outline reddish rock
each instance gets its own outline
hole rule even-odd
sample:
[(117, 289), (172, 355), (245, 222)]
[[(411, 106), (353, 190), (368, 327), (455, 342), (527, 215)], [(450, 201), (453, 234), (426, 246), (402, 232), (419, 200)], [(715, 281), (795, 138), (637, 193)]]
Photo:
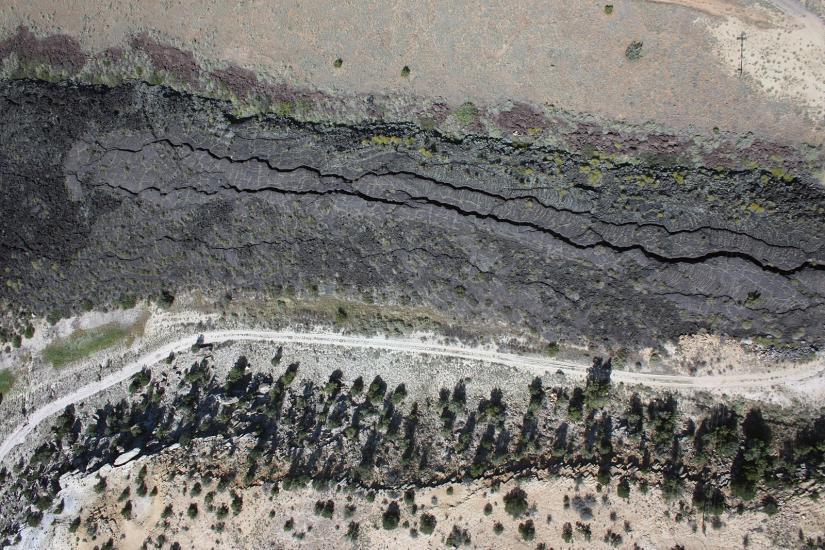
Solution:
[(79, 72), (86, 62), (86, 55), (82, 50), (78, 41), (71, 36), (60, 34), (38, 39), (26, 26), (20, 26), (15, 34), (0, 42), (0, 59), (4, 59), (12, 53), (16, 53), (21, 60), (32, 63), (42, 63), (59, 70), (64, 70), (72, 74)]
[(136, 49), (142, 51), (148, 55), (155, 69), (163, 70), (189, 84), (193, 84), (197, 82), (200, 71), (200, 67), (191, 51), (185, 51), (170, 45), (160, 43), (143, 33), (132, 38), (132, 46)]

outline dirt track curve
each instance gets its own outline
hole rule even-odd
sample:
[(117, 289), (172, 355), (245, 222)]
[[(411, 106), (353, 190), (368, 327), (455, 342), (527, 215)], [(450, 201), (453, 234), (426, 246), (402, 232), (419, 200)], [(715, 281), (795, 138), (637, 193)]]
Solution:
[[(13, 431), (0, 445), (0, 462), (16, 446), (23, 442), (27, 436), (40, 422), (74, 404), (127, 379), (145, 367), (158, 366), (172, 352), (179, 352), (189, 349), (202, 335), (206, 344), (230, 341), (266, 341), (282, 344), (291, 343), (377, 349), (405, 353), (450, 357), (494, 363), (543, 374), (549, 371), (559, 371), (580, 377), (584, 376), (589, 365), (536, 356), (524, 356), (468, 347), (445, 345), (414, 340), (344, 335), (336, 333), (305, 333), (289, 331), (240, 330), (219, 330), (195, 334), (173, 341), (141, 356), (110, 375), (51, 402), (30, 414), (26, 422)], [(613, 370), (612, 381), (680, 390), (689, 389), (752, 388), (794, 383), (825, 375), (825, 368), (819, 361), (772, 373), (702, 376), (667, 375)]]

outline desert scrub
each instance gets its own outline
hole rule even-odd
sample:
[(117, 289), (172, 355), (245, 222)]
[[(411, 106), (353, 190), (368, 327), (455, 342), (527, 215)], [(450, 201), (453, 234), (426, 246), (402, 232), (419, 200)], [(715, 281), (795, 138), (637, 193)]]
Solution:
[[(412, 146), (414, 142), (413, 137), (404, 137), (384, 135), (374, 135), (369, 140), (363, 139), (362, 144), (366, 145), (393, 146), (401, 145)], [(342, 307), (338, 307), (339, 311), (343, 309)]]
[(10, 369), (4, 369), (0, 371), (0, 395), (4, 395), (8, 392), (14, 383), (15, 378)]
[(479, 109), (471, 102), (466, 102), (457, 108), (455, 112), (453, 113), (457, 121), (464, 125), (469, 125), (475, 122), (479, 115)]
[(625, 55), (628, 60), (633, 61), (640, 59), (642, 55), (643, 41), (632, 41), (628, 46), (625, 51)]
[(411, 72), (409, 67), (405, 65), (402, 69), (401, 72), (401, 76), (405, 78), (408, 78)]
[(110, 324), (95, 329), (74, 331), (69, 337), (57, 340), (46, 347), (43, 352), (44, 359), (52, 364), (55, 368), (59, 368), (69, 363), (79, 360), (99, 351), (111, 347), (127, 337), (128, 333), (127, 329), (117, 324)]
[(333, 62), (333, 66), (336, 68), (341, 68), (343, 64), (343, 60), (339, 57)]

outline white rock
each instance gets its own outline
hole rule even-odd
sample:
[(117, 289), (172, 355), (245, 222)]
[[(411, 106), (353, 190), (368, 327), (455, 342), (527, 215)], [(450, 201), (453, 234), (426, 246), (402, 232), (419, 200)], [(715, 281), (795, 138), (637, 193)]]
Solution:
[(118, 456), (114, 462), (114, 466), (118, 467), (123, 465), (135, 458), (142, 450), (138, 448), (135, 448)]

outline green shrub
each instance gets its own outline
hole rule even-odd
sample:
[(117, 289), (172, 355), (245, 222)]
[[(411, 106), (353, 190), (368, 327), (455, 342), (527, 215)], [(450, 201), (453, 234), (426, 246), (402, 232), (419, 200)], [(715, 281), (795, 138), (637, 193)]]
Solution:
[(167, 290), (163, 290), (159, 296), (157, 302), (160, 307), (164, 309), (167, 309), (173, 305), (175, 297), (172, 293)]
[(402, 69), (401, 72), (401, 76), (405, 78), (409, 77), (410, 73), (411, 72), (409, 67), (405, 65)]
[(507, 493), (503, 498), (505, 505), (505, 511), (514, 518), (518, 518), (528, 510), (527, 493), (518, 486)]
[(334, 511), (334, 503), (331, 499), (326, 501), (320, 500), (316, 501), (315, 506), (314, 513), (318, 515), (328, 519), (332, 518)]
[(642, 55), (643, 42), (639, 41), (632, 41), (628, 46), (625, 51), (625, 55), (628, 60), (633, 61), (640, 59)]
[(80, 517), (76, 517), (70, 524), (68, 529), (70, 533), (75, 533), (78, 529), (80, 525), (81, 522)]
[(437, 523), (436, 519), (434, 515), (427, 513), (421, 514), (419, 529), (422, 534), (429, 535), (433, 532), (435, 528)]
[(241, 496), (236, 493), (232, 493), (232, 500), (231, 504), (233, 512), (236, 515), (240, 513), (242, 509), (243, 503)]
[(778, 511), (778, 504), (776, 499), (769, 495), (763, 498), (762, 504), (763, 510), (769, 517), (775, 515)]
[(628, 482), (626, 479), (622, 479), (619, 483), (617, 487), (617, 494), (620, 498), (627, 499), (629, 498), (630, 491), (630, 487)]
[(377, 375), (371, 383), (367, 391), (367, 397), (370, 402), (375, 405), (381, 402), (386, 391), (387, 385), (379, 375)]
[(100, 477), (97, 482), (94, 486), (94, 491), (99, 494), (103, 492), (106, 488), (107, 484), (106, 478)]
[(124, 294), (117, 300), (117, 304), (120, 308), (125, 309), (131, 309), (136, 306), (137, 300), (135, 296), (130, 294)]
[(466, 126), (475, 123), (479, 116), (479, 109), (470, 101), (464, 103), (455, 110), (454, 115), (457, 121)]
[(564, 542), (569, 544), (572, 540), (573, 534), (573, 529), (571, 523), (567, 522), (563, 525), (562, 532), (562, 538)]
[(528, 520), (524, 522), (519, 524), (518, 529), (519, 533), (525, 541), (530, 541), (534, 539), (535, 535), (535, 527), (534, 523), (532, 519), (528, 519)]
[(7, 394), (10, 389), (14, 384), (15, 378), (10, 369), (2, 369), (0, 372), (0, 394)]
[(396, 528), (400, 520), (400, 509), (398, 504), (395, 500), (389, 503), (387, 508), (382, 515), (382, 525), (385, 530), (391, 530)]
[(129, 387), (129, 392), (134, 394), (142, 389), (150, 382), (151, 378), (151, 372), (147, 368), (143, 368), (141, 371), (132, 376), (131, 381)]
[(466, 529), (460, 529), (457, 525), (453, 525), (452, 529), (445, 542), (450, 547), (457, 548), (461, 546), (469, 546), (471, 543), (471, 537)]

